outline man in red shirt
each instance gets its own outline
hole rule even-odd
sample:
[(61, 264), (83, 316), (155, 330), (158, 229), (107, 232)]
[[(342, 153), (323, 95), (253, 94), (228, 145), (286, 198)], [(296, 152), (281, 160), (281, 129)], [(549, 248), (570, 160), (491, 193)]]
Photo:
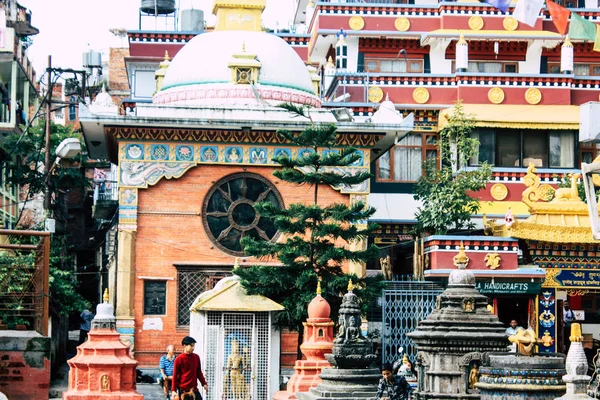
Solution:
[[(196, 340), (189, 336), (187, 336), (182, 339), (183, 351), (175, 360), (172, 381), (172, 399), (178, 399), (185, 400), (185, 395), (190, 399), (201, 400), (202, 398), (198, 389), (198, 381), (199, 379), (205, 391), (208, 392), (208, 386), (205, 378), (201, 370), (201, 365), (199, 356), (193, 352), (195, 347)], [(189, 396), (192, 392), (194, 397)]]

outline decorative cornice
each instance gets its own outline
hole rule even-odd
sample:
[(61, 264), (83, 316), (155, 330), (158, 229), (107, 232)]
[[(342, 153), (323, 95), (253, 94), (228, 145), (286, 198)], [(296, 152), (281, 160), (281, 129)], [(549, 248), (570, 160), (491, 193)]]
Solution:
[[(110, 126), (105, 126), (105, 133), (117, 139), (136, 140), (172, 140), (214, 143), (263, 144), (290, 144), (282, 136), (273, 131), (262, 131), (254, 130), (246, 131), (207, 130), (199, 129), (179, 129), (146, 127), (134, 128)], [(337, 145), (348, 145), (360, 147), (372, 147), (383, 135), (339, 134), (337, 140)]]

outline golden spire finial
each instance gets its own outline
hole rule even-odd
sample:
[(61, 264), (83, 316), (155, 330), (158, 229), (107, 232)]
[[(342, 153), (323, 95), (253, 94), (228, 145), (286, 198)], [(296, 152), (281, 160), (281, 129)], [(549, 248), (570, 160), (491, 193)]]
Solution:
[(581, 325), (578, 323), (572, 323), (571, 327), (571, 331), (569, 339), (572, 342), (582, 342), (583, 338), (581, 330)]
[(349, 283), (347, 289), (349, 292), (353, 291), (354, 287), (352, 280), (350, 278)]
[(233, 269), (236, 270), (234, 269), (240, 268), (239, 260), (236, 256), (234, 263)]
[(322, 291), (321, 286), (321, 279), (319, 276), (318, 283), (316, 293), (317, 295), (321, 295)]
[(454, 264), (457, 268), (462, 269), (466, 268), (469, 262), (470, 261), (468, 256), (466, 255), (464, 246), (463, 241), (461, 241), (459, 249), (459, 253), (455, 256), (453, 258)]
[(165, 50), (165, 54), (164, 61), (170, 61), (170, 59), (169, 54), (167, 50)]
[(461, 34), (457, 43), (457, 45), (466, 45), (467, 43), (465, 39), (463, 34)]
[(109, 291), (107, 287), (104, 292), (103, 299), (104, 302), (108, 302), (109, 298)]
[(563, 43), (563, 46), (568, 47), (573, 47), (573, 46), (570, 40), (569, 35), (567, 35)]

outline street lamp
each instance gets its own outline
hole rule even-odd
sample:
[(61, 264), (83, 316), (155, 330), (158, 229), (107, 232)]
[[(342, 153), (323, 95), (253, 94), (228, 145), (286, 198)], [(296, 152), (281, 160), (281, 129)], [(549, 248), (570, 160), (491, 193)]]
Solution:
[(50, 176), (56, 166), (63, 159), (72, 159), (81, 153), (81, 144), (77, 138), (65, 138), (58, 146), (55, 151), (56, 157), (55, 161), (47, 173), (46, 182), (46, 203), (47, 205), (46, 210), (49, 214), (47, 219), (45, 221), (45, 230), (51, 233), (55, 233), (55, 222), (50, 211), (50, 198), (51, 194), (50, 187)]

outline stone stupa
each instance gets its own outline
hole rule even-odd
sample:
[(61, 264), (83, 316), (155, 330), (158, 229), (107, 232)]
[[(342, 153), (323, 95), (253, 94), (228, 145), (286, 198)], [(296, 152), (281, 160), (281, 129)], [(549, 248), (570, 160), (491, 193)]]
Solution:
[(417, 351), (416, 373), (418, 377), (418, 388), (413, 394), (413, 399), (480, 399), (479, 394), (472, 388), (478, 376), (477, 369), (481, 364), (484, 352), (508, 352), (508, 341), (503, 324), (487, 309), (488, 299), (475, 289), (475, 275), (466, 268), (469, 260), (464, 251), (464, 247), (461, 242), (460, 251), (454, 258), (454, 264), (458, 269), (452, 271), (448, 279), (448, 287), (438, 298), (437, 307), (427, 318), (419, 323), (417, 330), (407, 335), (415, 342)]
[(339, 312), (339, 329), (334, 342), (332, 354), (325, 354), (326, 359), (335, 367), (324, 369), (319, 376), (322, 380), (320, 384), (306, 393), (296, 393), (299, 400), (324, 400), (334, 398), (338, 400), (351, 400), (365, 398), (371, 399), (375, 397), (378, 381), (381, 376), (379, 368), (371, 368), (371, 364), (375, 361), (376, 357), (373, 353), (372, 341), (362, 335), (360, 328), (361, 314), (357, 296), (353, 292), (354, 287), (351, 280), (348, 286), (348, 291), (344, 296)]

